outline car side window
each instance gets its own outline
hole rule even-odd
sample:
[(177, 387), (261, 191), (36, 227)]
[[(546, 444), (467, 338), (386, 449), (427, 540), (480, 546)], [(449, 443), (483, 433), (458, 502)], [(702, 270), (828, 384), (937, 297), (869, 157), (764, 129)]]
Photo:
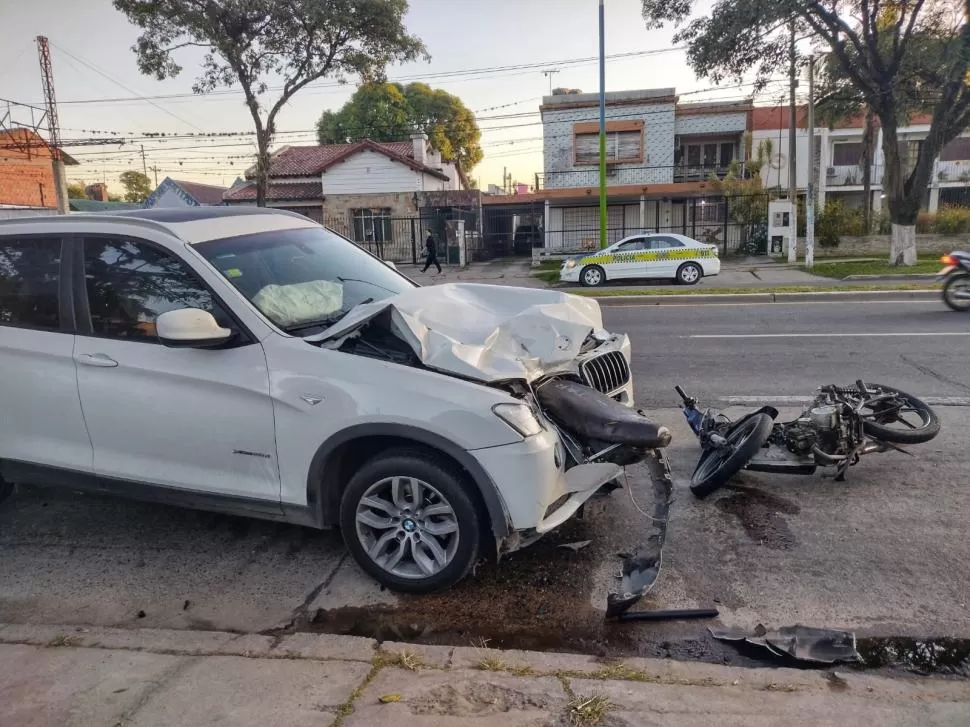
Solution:
[(649, 239), (650, 250), (656, 250), (667, 249), (671, 248), (684, 247), (683, 243), (676, 239), (668, 236), (654, 236)]
[(215, 302), (211, 293), (185, 263), (174, 256), (151, 245), (127, 239), (87, 238), (84, 244), (84, 269), (92, 327), (94, 335), (137, 341), (157, 343), (155, 320), (161, 313), (182, 308), (197, 308), (210, 312), (221, 325), (227, 325), (229, 318)]
[(615, 250), (615, 252), (619, 252), (628, 253), (648, 249), (643, 238), (636, 238), (638, 239), (631, 240), (618, 246)]
[(60, 330), (59, 299), (59, 289), (61, 250), (61, 238), (0, 238), (0, 325), (50, 330)]

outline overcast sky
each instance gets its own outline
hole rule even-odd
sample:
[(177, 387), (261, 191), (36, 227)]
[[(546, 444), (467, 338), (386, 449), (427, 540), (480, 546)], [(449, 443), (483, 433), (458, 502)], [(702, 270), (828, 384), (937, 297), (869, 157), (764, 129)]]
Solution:
[[(506, 166), (517, 181), (532, 182), (533, 173), (542, 171), (541, 140), (538, 106), (550, 84), (542, 69), (559, 69), (552, 84), (591, 92), (599, 89), (596, 62), (565, 64), (567, 60), (597, 56), (597, 0), (411, 0), (405, 25), (425, 42), (432, 60), (388, 69), (389, 79), (423, 80), (457, 95), (481, 118), (485, 159), (472, 173), (483, 186), (499, 182)], [(130, 47), (139, 33), (107, 0), (30, 0), (0, 0), (0, 97), (26, 103), (43, 102), (35, 37), (46, 34), (52, 46), (55, 83), (63, 138), (70, 139), (162, 132), (247, 132), (254, 128), (240, 93), (122, 101), (127, 97), (190, 94), (199, 55), (188, 48), (179, 60), (185, 68), (178, 78), (162, 82), (139, 74)], [(672, 49), (671, 31), (647, 31), (640, 15), (640, 0), (606, 0), (606, 54), (653, 51), (658, 53), (610, 60), (607, 64), (607, 91), (673, 86), (681, 93), (708, 89), (710, 84), (696, 80), (686, 64), (683, 52)], [(252, 139), (220, 138), (144, 142), (147, 165), (159, 167), (158, 180), (167, 176), (228, 186), (251, 163)], [(353, 93), (353, 86), (334, 87), (333, 82), (322, 80), (298, 93), (278, 118), (278, 129), (301, 134), (281, 134), (276, 144), (315, 144), (312, 128), (323, 110), (338, 108)], [(68, 148), (83, 165), (69, 169), (69, 176), (89, 182), (106, 180), (116, 188), (120, 171), (142, 168), (140, 145)], [(739, 98), (749, 89), (734, 86), (691, 95), (683, 99)], [(506, 66), (503, 70), (449, 78), (439, 74)], [(530, 113), (534, 116), (487, 120), (491, 116)], [(517, 67), (541, 62), (542, 68)]]

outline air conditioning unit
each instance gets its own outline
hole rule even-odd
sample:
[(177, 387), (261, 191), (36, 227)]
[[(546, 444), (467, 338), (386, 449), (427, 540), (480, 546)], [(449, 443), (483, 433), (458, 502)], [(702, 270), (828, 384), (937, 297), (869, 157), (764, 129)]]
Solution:
[(836, 168), (834, 167), (827, 167), (826, 170), (826, 176), (829, 177), (835, 177), (836, 175)]

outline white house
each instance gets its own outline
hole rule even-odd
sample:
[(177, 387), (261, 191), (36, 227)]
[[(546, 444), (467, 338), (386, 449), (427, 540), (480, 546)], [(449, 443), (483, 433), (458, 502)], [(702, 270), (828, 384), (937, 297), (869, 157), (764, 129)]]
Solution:
[[(862, 117), (846, 118), (832, 129), (822, 126), (816, 128), (816, 166), (819, 206), (823, 207), (827, 198), (839, 199), (848, 207), (857, 208), (865, 206), (862, 161), (864, 121)], [(923, 208), (934, 213), (942, 204), (970, 205), (970, 136), (964, 134), (944, 147), (934, 165), (929, 191), (923, 203)], [(789, 110), (787, 106), (755, 107), (752, 116), (752, 140), (755, 147), (768, 138), (773, 146), (771, 159), (762, 171), (762, 179), (766, 187), (788, 188), (788, 130)], [(898, 128), (900, 152), (906, 170), (911, 172), (923, 140), (929, 131), (930, 117), (926, 115), (913, 116), (908, 126)], [(796, 182), (799, 192), (807, 190), (809, 152), (805, 105), (796, 108)], [(883, 179), (885, 163), (882, 147), (882, 132), (877, 123), (871, 167), (871, 207), (877, 211), (883, 207)]]
[[(454, 163), (442, 161), (440, 153), (431, 146), (426, 134), (413, 134), (410, 140), (382, 143), (366, 140), (345, 144), (285, 147), (274, 153), (270, 164), (267, 206), (295, 211), (339, 228), (350, 226), (364, 238), (370, 239), (370, 232), (380, 236), (387, 223), (381, 221), (415, 214), (419, 210), (423, 193), (455, 191), (467, 188), (466, 179)], [(251, 181), (227, 192), (224, 198), (228, 204), (255, 204), (256, 184)], [(254, 172), (250, 168), (246, 177), (251, 180)]]

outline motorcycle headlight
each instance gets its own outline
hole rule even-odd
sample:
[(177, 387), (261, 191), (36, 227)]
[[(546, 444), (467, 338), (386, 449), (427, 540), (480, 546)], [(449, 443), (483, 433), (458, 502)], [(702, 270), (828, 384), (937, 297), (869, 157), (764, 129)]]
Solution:
[(543, 431), (543, 427), (529, 407), (520, 403), (505, 403), (496, 405), (491, 409), (496, 415), (524, 438), (536, 435)]

